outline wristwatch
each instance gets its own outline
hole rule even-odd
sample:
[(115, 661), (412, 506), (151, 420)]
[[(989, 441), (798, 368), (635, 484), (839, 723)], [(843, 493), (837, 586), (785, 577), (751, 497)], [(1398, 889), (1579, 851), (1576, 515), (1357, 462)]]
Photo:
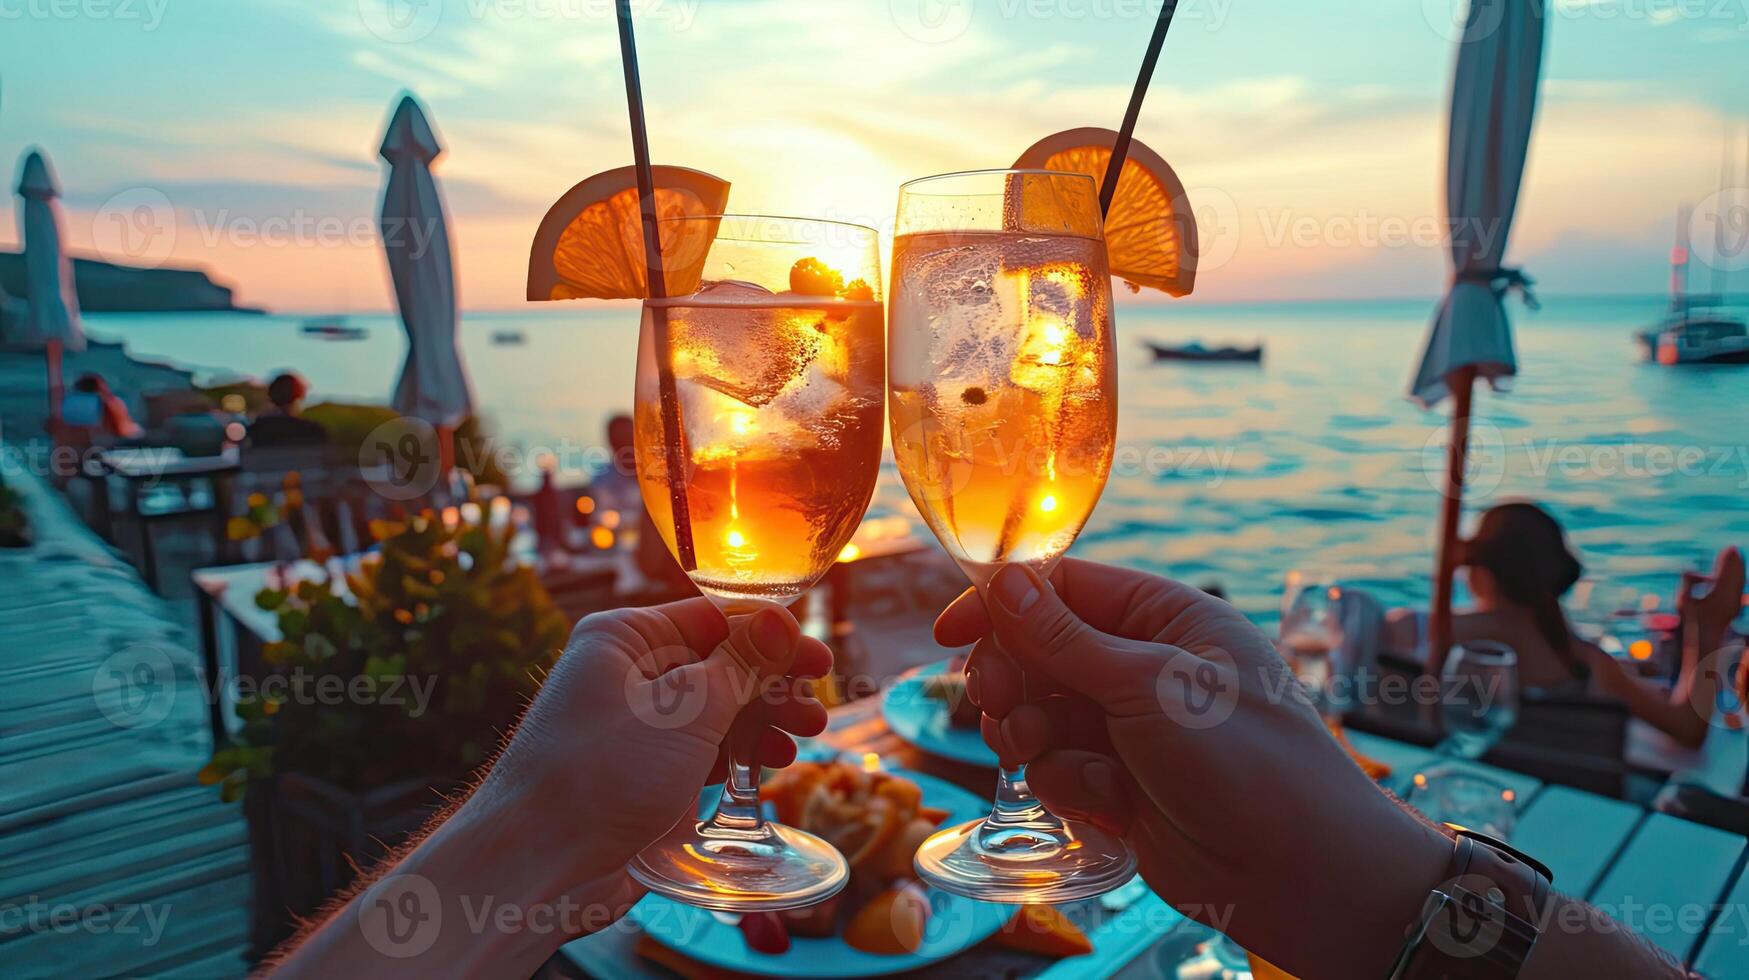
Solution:
[(1533, 950), (1553, 902), (1552, 873), (1538, 861), (1493, 838), (1449, 824), (1456, 837), (1447, 877), (1431, 891), (1390, 975), (1390, 980), (1507, 980), (1517, 977)]

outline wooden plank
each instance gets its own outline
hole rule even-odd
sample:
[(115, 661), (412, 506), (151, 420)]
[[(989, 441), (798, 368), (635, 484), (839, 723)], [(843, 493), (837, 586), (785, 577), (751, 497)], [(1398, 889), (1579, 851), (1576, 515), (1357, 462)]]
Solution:
[(1713, 923), (1694, 960), (1694, 969), (1705, 977), (1724, 978), (1749, 976), (1749, 874), (1740, 874)]
[(1636, 805), (1561, 786), (1548, 786), (1524, 809), (1510, 842), (1551, 868), (1557, 890), (1573, 895), (1588, 895), (1645, 816), (1645, 811)]
[(28, 873), (7, 876), (7, 899), (58, 901), (64, 896), (84, 892), (95, 892), (90, 901), (108, 901), (106, 894), (114, 884), (128, 878), (149, 876), (159, 871), (199, 861), (211, 855), (247, 845), (247, 831), (242, 821), (232, 821), (225, 824), (139, 841), (125, 850), (65, 861), (44, 861)]
[(1587, 899), (1684, 963), (1688, 960), (1709, 921), (1712, 908), (1736, 874), (1746, 841), (1743, 837), (1660, 813), (1651, 813)]
[(216, 787), (188, 785), (115, 805), (71, 813), (17, 829), (0, 837), (0, 873), (25, 861), (33, 860), (33, 853), (46, 849), (79, 847), (89, 842), (112, 847), (117, 838), (111, 835), (148, 831), (164, 820), (176, 820), (187, 814), (205, 814), (217, 819), (242, 819), (241, 805), (221, 803)]
[[(33, 929), (11, 942), (0, 943), (0, 959), (20, 976), (159, 976), (173, 969), (235, 952), (248, 934), (250, 881), (247, 874), (232, 874), (140, 900), (112, 905), (99, 917)], [(203, 974), (207, 977), (242, 975), (243, 965), (240, 959), (230, 969)]]

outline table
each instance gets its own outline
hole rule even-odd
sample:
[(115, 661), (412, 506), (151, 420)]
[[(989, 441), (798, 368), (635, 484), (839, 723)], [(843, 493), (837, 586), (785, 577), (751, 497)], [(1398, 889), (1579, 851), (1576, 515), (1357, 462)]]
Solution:
[[(1749, 875), (1742, 874), (1748, 844), (1743, 837), (1647, 810), (1638, 805), (1540, 781), (1535, 778), (1475, 762), (1455, 763), (1499, 780), (1516, 792), (1520, 816), (1511, 842), (1549, 865), (1559, 891), (1582, 897), (1638, 928), (1649, 940), (1710, 977), (1749, 976)], [(1089, 932), (1093, 954), (1057, 961), (1021, 954), (987, 943), (924, 971), (925, 976), (1072, 978), (1121, 975), (1158, 976), (1158, 966), (1213, 933), (1186, 919), (1146, 890), (1123, 909), (1102, 919)], [(878, 753), (887, 764), (937, 774), (983, 796), (994, 791), (994, 771), (931, 758), (896, 736), (883, 722), (877, 699), (871, 698), (834, 709), (823, 742), (847, 754)], [(615, 930), (571, 944), (561, 954), (591, 975), (657, 979), (673, 976), (636, 957), (626, 930)], [(1418, 770), (1437, 760), (1433, 750), (1351, 730), (1347, 735), (1356, 749), (1394, 767), (1386, 786), (1403, 788)]]
[(156, 592), (159, 586), (155, 551), (150, 527), (152, 518), (168, 515), (146, 515), (140, 506), (144, 489), (164, 483), (184, 483), (197, 479), (213, 479), (239, 472), (241, 455), (236, 447), (231, 446), (214, 456), (188, 456), (175, 447), (133, 447), (106, 449), (98, 453), (97, 460), (103, 470), (101, 505), (107, 522), (109, 509), (108, 480), (112, 477), (121, 479), (125, 485), (128, 511), (138, 530), (141, 574), (150, 588)]

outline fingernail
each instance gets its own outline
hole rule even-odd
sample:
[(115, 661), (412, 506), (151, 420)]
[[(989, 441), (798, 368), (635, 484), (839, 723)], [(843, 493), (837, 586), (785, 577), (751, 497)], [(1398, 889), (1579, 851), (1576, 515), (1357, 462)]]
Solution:
[(1000, 605), (1013, 616), (1023, 615), (1038, 599), (1039, 593), (1025, 567), (1017, 565), (1006, 565), (998, 572), (992, 581), (990, 589)]
[(783, 616), (775, 610), (765, 609), (757, 613), (749, 627), (749, 635), (756, 650), (769, 660), (779, 660), (789, 654), (794, 642)]
[(1085, 786), (1095, 796), (1105, 800), (1115, 800), (1117, 796), (1117, 786), (1116, 775), (1111, 766), (1103, 761), (1095, 761), (1084, 764), (1082, 776)]
[(981, 706), (981, 699), (979, 693), (979, 682), (976, 668), (968, 667), (965, 671), (965, 692), (972, 704)]

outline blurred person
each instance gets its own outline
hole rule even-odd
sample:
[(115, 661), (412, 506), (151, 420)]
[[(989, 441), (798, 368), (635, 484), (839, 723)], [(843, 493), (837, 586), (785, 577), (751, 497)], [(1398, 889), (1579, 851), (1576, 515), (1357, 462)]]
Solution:
[[(630, 415), (616, 414), (607, 422), (606, 435), (611, 458), (608, 465), (591, 484), (589, 492), (596, 502), (598, 512), (611, 509), (621, 515), (621, 528), (636, 526), (635, 541), (631, 541), (637, 573), (656, 594), (674, 596), (695, 594), (697, 590), (668, 549), (667, 544), (644, 505), (637, 475), (634, 419)], [(627, 541), (628, 536), (623, 531), (617, 536), (620, 541)]]
[[(1705, 742), (1726, 665), (1706, 662), (1707, 656), (1727, 645), (1729, 627), (1740, 611), (1744, 583), (1744, 560), (1735, 547), (1719, 552), (1712, 575), (1683, 572), (1675, 603), (1683, 628), (1682, 665), (1673, 688), (1639, 675), (1632, 666), (1575, 634), (1561, 600), (1583, 575), (1583, 566), (1570, 548), (1560, 523), (1539, 505), (1511, 501), (1486, 510), (1475, 535), (1463, 543), (1460, 558), (1475, 608), (1453, 611), (1453, 644), (1475, 641), (1501, 642), (1516, 651), (1521, 687), (1560, 696), (1605, 698), (1623, 702), (1633, 714), (1692, 749)], [(1413, 645), (1410, 636), (1425, 636), (1425, 613), (1397, 609), (1391, 615), (1386, 644), (1400, 651)]]
[(82, 375), (63, 397), (60, 407), (60, 422), (63, 427), (79, 431), (91, 437), (95, 441), (113, 441), (119, 439), (136, 439), (144, 432), (134, 421), (124, 400), (112, 392), (104, 378), (97, 374), (88, 372)]
[(254, 448), (320, 446), (327, 443), (328, 435), (324, 427), (317, 422), (301, 417), (302, 403), (308, 394), (308, 383), (300, 376), (291, 372), (285, 372), (273, 377), (266, 390), (271, 405), (259, 414), (247, 429), (248, 445)]

